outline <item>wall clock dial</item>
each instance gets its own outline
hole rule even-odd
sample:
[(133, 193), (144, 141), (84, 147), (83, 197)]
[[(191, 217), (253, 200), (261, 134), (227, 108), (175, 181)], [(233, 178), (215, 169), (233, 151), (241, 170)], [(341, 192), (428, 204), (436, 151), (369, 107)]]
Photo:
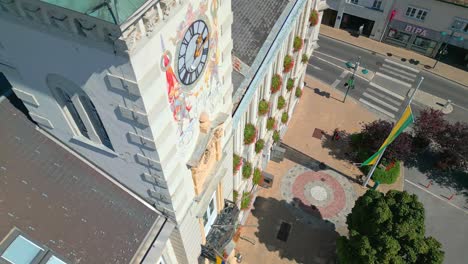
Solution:
[(181, 83), (187, 85), (193, 84), (201, 75), (207, 63), (209, 48), (209, 30), (207, 24), (202, 20), (197, 20), (191, 24), (184, 35), (179, 48), (177, 56), (177, 69), (178, 77)]

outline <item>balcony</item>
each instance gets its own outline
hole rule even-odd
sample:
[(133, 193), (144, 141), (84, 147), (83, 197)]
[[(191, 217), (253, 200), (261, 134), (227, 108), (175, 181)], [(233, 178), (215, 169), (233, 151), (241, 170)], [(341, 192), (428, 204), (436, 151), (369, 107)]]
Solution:
[(231, 201), (225, 200), (225, 206), (224, 208), (217, 217), (211, 229), (206, 238), (206, 243), (202, 247), (201, 256), (213, 261), (216, 261), (216, 255), (221, 257), (225, 253), (229, 254), (229, 252), (234, 248), (228, 247), (235, 233), (236, 229), (237, 220), (240, 212), (238, 207)]

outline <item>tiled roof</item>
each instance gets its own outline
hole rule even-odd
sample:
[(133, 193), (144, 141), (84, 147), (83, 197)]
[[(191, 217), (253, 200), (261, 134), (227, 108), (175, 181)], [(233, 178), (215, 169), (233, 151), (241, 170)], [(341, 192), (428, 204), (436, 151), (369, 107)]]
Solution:
[(231, 6), (233, 14), (232, 34), (233, 44), (233, 54), (246, 64), (251, 66), (264, 42), (278, 19), (282, 13), (289, 1), (287, 0), (236, 0), (231, 2)]
[(136, 198), (127, 191), (111, 181), (88, 164), (44, 134), (36, 130), (34, 124), (30, 121), (7, 100), (0, 97), (0, 220), (0, 241), (15, 227), (32, 239), (41, 243), (71, 263), (129, 263), (138, 251), (146, 251), (156, 235), (146, 237), (149, 233), (156, 234), (165, 222), (165, 218)]

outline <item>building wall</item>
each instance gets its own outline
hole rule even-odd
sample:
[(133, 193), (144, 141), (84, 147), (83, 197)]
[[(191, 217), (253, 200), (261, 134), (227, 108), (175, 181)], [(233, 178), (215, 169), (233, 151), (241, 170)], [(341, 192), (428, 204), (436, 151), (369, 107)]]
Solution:
[[(196, 263), (202, 240), (202, 230), (193, 227), (198, 226), (194, 188), (191, 172), (186, 165), (195, 150), (200, 150), (196, 140), (200, 136), (199, 115), (206, 111), (211, 119), (224, 112), (228, 117), (224, 125), (226, 132), (222, 139), (223, 146), (229, 146), (232, 101), (231, 58), (232, 41), (230, 35), (230, 25), (232, 18), (230, 1), (171, 1), (171, 13), (151, 27), (140, 19), (132, 27), (138, 34), (128, 36), (134, 38), (129, 52), (116, 52), (115, 45), (104, 43), (53, 29), (48, 25), (42, 25), (36, 21), (30, 21), (0, 12), (0, 60), (0, 68), (41, 127), (74, 149), (144, 198), (153, 202), (156, 208), (179, 224), (172, 244), (179, 263)], [(49, 74), (55, 74), (81, 88), (94, 103), (112, 143), (114, 151), (78, 136), (72, 130), (49, 88), (46, 79)], [(186, 89), (177, 78), (173, 84), (168, 80), (172, 78), (170, 69), (177, 74), (175, 59), (186, 28), (195, 20), (201, 18), (207, 22), (210, 32), (210, 50), (206, 66), (198, 82)], [(223, 164), (231, 173), (232, 152)], [(224, 197), (232, 197), (232, 189), (223, 191)], [(228, 173), (223, 179), (232, 179)], [(160, 8), (152, 11), (161, 13)]]
[[(265, 62), (259, 68), (237, 109), (233, 116), (234, 136), (233, 145), (234, 153), (251, 163), (253, 168), (265, 169), (267, 163), (270, 157), (271, 148), (274, 143), (272, 137), (274, 130), (268, 131), (265, 126), (268, 117), (275, 118), (277, 125), (276, 130), (284, 134), (288, 125), (280, 122), (282, 113), (288, 113), (291, 120), (298, 98), (295, 95), (295, 89), (303, 89), (303, 80), (307, 64), (301, 62), (302, 54), (311, 55), (317, 39), (320, 24), (310, 28), (308, 20), (311, 11), (317, 8), (317, 1), (313, 0), (297, 1), (297, 6), (293, 7), (291, 14), (287, 18), (284, 26), (278, 34), (279, 36), (266, 55)], [(243, 135), (245, 125), (251, 123), (257, 128), (257, 139), (265, 139), (265, 148), (258, 154), (254, 152), (255, 144), (245, 145)], [(250, 192), (255, 195), (255, 188), (252, 183), (251, 179), (245, 180), (242, 175), (242, 168), (234, 174), (233, 186), (241, 198), (242, 192)], [(271, 89), (271, 81), (274, 74), (279, 74), (282, 78), (282, 85), (279, 91), (272, 94)], [(258, 102), (263, 99), (270, 103), (270, 112), (264, 116), (258, 116)], [(283, 63), (285, 55), (292, 55), (294, 62), (294, 66), (291, 72), (283, 73)], [(293, 39), (297, 36), (304, 40), (305, 44), (299, 52), (293, 52)], [(278, 96), (283, 96), (286, 101), (286, 107), (282, 110), (277, 109)], [(288, 78), (293, 78), (295, 87), (288, 93), (286, 86)], [(240, 215), (240, 219), (245, 219), (247, 215), (245, 211)]]

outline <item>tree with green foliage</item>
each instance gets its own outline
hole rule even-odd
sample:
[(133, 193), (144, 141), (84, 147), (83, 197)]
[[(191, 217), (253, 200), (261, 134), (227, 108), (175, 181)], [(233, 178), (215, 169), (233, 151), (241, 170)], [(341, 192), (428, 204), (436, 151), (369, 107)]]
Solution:
[(375, 190), (368, 190), (364, 195), (358, 198), (352, 211), (347, 217), (347, 223), (350, 237), (340, 237), (337, 244), (337, 250), (339, 263), (354, 264), (388, 264), (392, 263), (399, 264), (410, 263), (419, 264), (434, 264), (443, 263), (444, 253), (441, 249), (441, 244), (432, 237), (425, 237), (424, 216), (424, 207), (418, 200), (416, 195), (394, 190), (390, 191), (385, 195)]

